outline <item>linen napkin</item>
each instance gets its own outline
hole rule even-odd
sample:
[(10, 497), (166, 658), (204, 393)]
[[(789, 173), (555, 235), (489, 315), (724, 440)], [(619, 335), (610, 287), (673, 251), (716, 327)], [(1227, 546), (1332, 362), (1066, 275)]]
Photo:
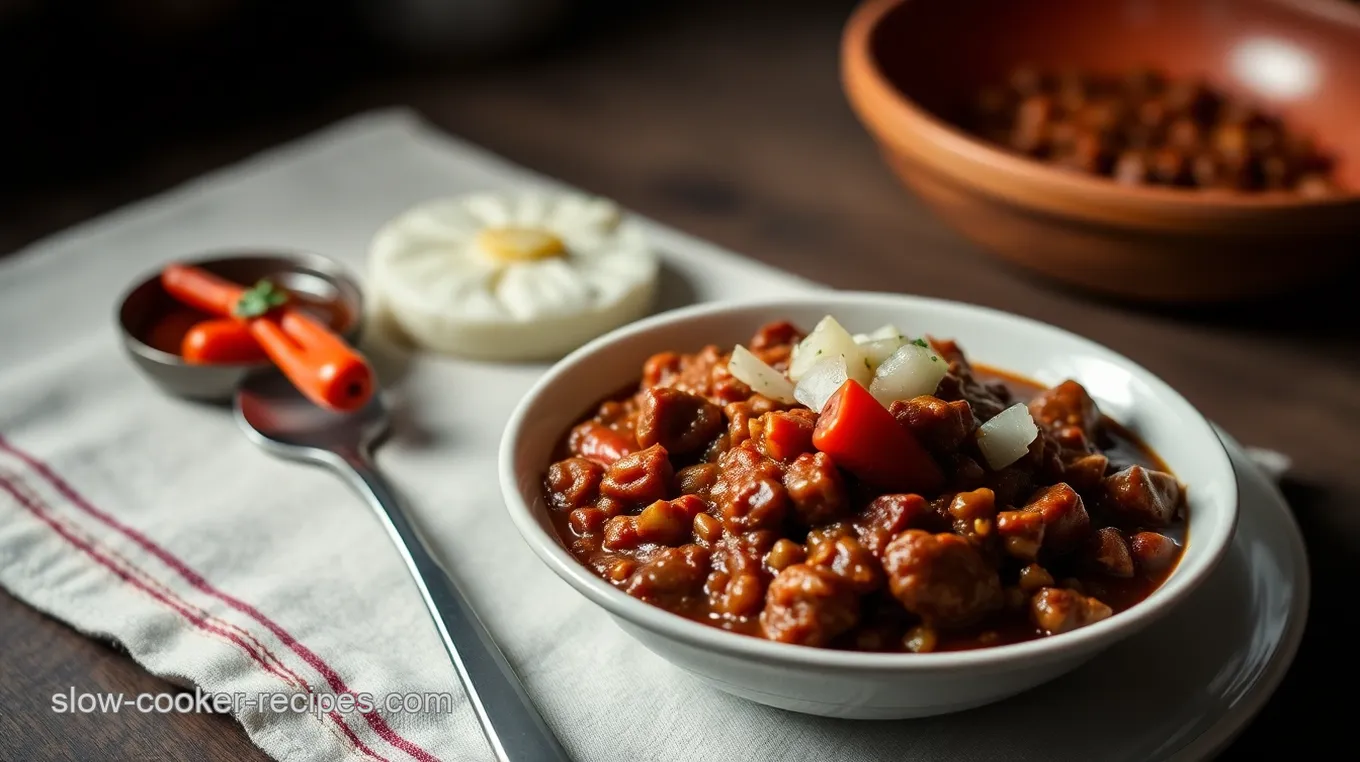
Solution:
[[(382, 222), (414, 203), (445, 194), (552, 182), (435, 132), (404, 111), (363, 116), (42, 242), (0, 264), (0, 375), (0, 583), (19, 598), (90, 635), (120, 642), (148, 671), (226, 700), (254, 743), (278, 760), (483, 760), (492, 758), (419, 598), (389, 542), (363, 503), (328, 472), (273, 459), (243, 438), (225, 409), (163, 397), (121, 355), (113, 314), (123, 288), (171, 259), (230, 249), (304, 249), (334, 257), (361, 273), (367, 240)], [(585, 760), (940, 758), (967, 727), (910, 725), (878, 730), (772, 710), (715, 692), (646, 651), (538, 562), (510, 525), (494, 479), (496, 447), (506, 418), (543, 366), (490, 364), (402, 354), (381, 343), (368, 345), (397, 402), (397, 432), (377, 456), (526, 684), (527, 690), (575, 758)], [(816, 286), (651, 224), (666, 261), (662, 308), (699, 300), (799, 292)], [(348, 693), (358, 706), (335, 706)]]

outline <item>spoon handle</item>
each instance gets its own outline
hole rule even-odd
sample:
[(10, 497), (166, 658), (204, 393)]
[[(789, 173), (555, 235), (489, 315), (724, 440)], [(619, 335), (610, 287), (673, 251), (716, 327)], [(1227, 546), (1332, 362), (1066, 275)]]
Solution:
[(517, 676), (452, 578), (433, 557), (419, 532), (411, 522), (392, 489), (367, 456), (345, 457), (346, 476), (374, 509), (407, 566), (428, 609), (497, 759), (501, 762), (565, 762), (570, 759), (530, 701)]

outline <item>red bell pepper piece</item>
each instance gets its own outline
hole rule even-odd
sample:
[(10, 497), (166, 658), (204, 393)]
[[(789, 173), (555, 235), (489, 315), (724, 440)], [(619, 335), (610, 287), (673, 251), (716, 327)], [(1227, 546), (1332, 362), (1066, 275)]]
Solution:
[(819, 417), (813, 436), (814, 447), (830, 456), (833, 462), (872, 486), (893, 492), (933, 494), (943, 486), (944, 478), (939, 466), (908, 430), (862, 386), (854, 380), (847, 380), (830, 398)]

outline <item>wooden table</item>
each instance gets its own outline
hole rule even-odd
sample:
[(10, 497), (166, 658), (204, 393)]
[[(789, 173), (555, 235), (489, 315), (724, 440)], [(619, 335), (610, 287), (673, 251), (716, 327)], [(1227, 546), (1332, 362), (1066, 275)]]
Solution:
[[(1306, 742), (1306, 748), (1341, 747), (1353, 737), (1336, 701), (1315, 698), (1322, 689), (1348, 689), (1355, 672), (1344, 602), (1357, 600), (1344, 587), (1360, 578), (1360, 327), (1348, 289), (1339, 286), (1265, 304), (1203, 310), (1156, 310), (1108, 304), (1049, 286), (995, 262), (936, 221), (893, 180), (846, 106), (838, 85), (836, 46), (848, 3), (789, 3), (778, 13), (726, 8), (720, 3), (664, 13), (645, 24), (622, 22), (595, 28), (585, 44), (567, 45), (519, 62), (462, 74), (376, 75), (360, 71), (341, 53), (331, 51), (332, 75), (319, 78), (305, 101), (235, 94), (218, 127), (195, 123), (177, 132), (151, 115), (115, 125), (125, 141), (148, 133), (157, 150), (80, 173), (0, 190), (0, 251), (8, 252), (42, 235), (367, 107), (408, 102), (435, 123), (526, 165), (611, 197), (647, 215), (761, 260), (837, 287), (911, 292), (990, 305), (1073, 329), (1134, 359), (1165, 379), (1243, 442), (1284, 451), (1296, 461), (1289, 496), (1309, 544), (1314, 588), (1308, 631), (1296, 663), (1276, 695), (1225, 757), (1247, 759), (1278, 743)], [(52, 715), (50, 694), (68, 689), (152, 692), (172, 689), (113, 648), (94, 642), (0, 592), (0, 760), (131, 758), (135, 759), (264, 759), (229, 717), (196, 715)]]

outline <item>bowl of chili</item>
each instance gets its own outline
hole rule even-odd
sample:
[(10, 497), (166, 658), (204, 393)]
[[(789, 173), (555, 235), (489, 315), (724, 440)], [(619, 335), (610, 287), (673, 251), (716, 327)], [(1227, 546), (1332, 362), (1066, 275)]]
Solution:
[[(1014, 695), (1068, 672), (1179, 606), (1218, 565), (1237, 523), (1236, 481), (1228, 456), (1212, 427), (1186, 400), (1144, 368), (1106, 348), (1055, 327), (977, 306), (909, 296), (839, 293), (752, 303), (701, 305), (642, 320), (586, 345), (554, 366), (524, 398), (507, 425), (500, 452), (500, 479), (508, 510), (522, 537), (546, 565), (655, 653), (727, 692), (775, 707), (825, 716), (872, 719), (919, 717), (967, 709)], [(902, 334), (893, 352), (863, 353), (878, 370), (839, 381), (834, 392), (816, 392), (818, 362), (795, 384), (785, 376), (809, 341), (800, 335), (830, 316), (854, 332), (897, 326)], [(946, 364), (947, 370), (925, 382), (933, 392), (883, 404), (897, 355)], [(773, 376), (742, 358), (734, 371), (731, 357), (744, 351), (759, 359)]]

